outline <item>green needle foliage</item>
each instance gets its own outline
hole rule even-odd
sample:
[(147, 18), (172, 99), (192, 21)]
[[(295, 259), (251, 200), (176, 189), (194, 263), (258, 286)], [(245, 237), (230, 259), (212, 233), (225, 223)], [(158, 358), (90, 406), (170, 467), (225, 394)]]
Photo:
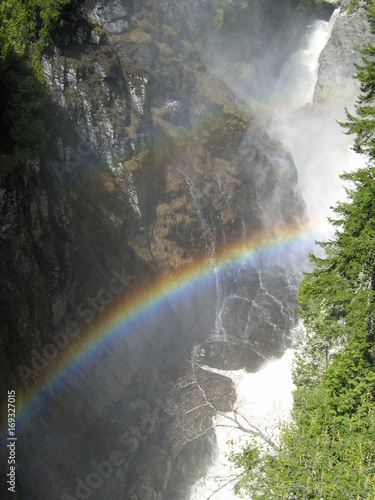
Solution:
[[(347, 200), (338, 204), (335, 209), (335, 219), (330, 221), (335, 229), (334, 238), (319, 245), (324, 249), (324, 257), (310, 256), (313, 264), (312, 272), (306, 274), (300, 286), (298, 297), (305, 330), (297, 345), (293, 374), (296, 387), (291, 422), (281, 430), (279, 451), (271, 450), (258, 442), (249, 443), (242, 453), (232, 455), (233, 464), (243, 471), (236, 484), (236, 491), (253, 499), (337, 499), (375, 499), (375, 108), (375, 47), (369, 46), (363, 52), (363, 65), (358, 65), (356, 76), (361, 84), (361, 93), (356, 106), (356, 115), (347, 114), (347, 122), (342, 124), (348, 134), (354, 134), (356, 152), (366, 155), (368, 162), (366, 168), (340, 176), (351, 185), (347, 190)], [(370, 23), (375, 28), (375, 2), (371, 0), (367, 6)]]
[(52, 33), (61, 25), (62, 15), (66, 9), (76, 3), (69, 0), (1, 0), (0, 5), (0, 178), (5, 176), (17, 165), (38, 156), (44, 152), (48, 138), (41, 112), (47, 98), (47, 91), (40, 60), (41, 53), (49, 47)]

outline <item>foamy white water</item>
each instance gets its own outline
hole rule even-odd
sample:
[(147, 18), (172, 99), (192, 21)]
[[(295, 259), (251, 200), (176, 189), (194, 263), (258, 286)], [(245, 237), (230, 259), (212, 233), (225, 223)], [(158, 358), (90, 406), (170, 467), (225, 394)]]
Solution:
[[(244, 415), (246, 419), (239, 417), (242, 426), (248, 427), (246, 420), (258, 428), (273, 441), (277, 443), (279, 424), (287, 419), (292, 407), (292, 395), (293, 385), (291, 371), (294, 350), (288, 349), (281, 359), (274, 360), (265, 364), (262, 369), (255, 373), (248, 373), (243, 370), (235, 371), (222, 371), (226, 376), (230, 376), (235, 383), (237, 395), (236, 408), (240, 414)], [(238, 453), (245, 444), (246, 440), (250, 441), (252, 436), (236, 428), (229, 428), (235, 425), (231, 419), (234, 415), (228, 412), (227, 416), (217, 416), (215, 420), (218, 450), (218, 454), (214, 465), (206, 476), (196, 483), (192, 491), (191, 500), (206, 500), (210, 497), (214, 500), (233, 500), (238, 499), (233, 492), (233, 481), (229, 481), (235, 476), (236, 471), (228, 460), (226, 454), (230, 449)]]
[(320, 20), (316, 21), (309, 27), (302, 41), (300, 49), (293, 53), (284, 66), (276, 83), (275, 88), (275, 96), (272, 98), (274, 110), (279, 109), (279, 112), (285, 112), (289, 113), (295, 111), (308, 103), (312, 103), (315, 85), (318, 75), (318, 59), (330, 36), (334, 24), (341, 10), (336, 8), (329, 22)]

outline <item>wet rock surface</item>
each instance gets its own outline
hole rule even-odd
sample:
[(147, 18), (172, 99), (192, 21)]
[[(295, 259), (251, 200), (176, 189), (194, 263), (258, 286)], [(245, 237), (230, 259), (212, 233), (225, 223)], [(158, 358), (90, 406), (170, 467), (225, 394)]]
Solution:
[(361, 64), (363, 60), (359, 50), (369, 43), (374, 43), (374, 35), (371, 34), (363, 2), (360, 2), (360, 7), (353, 12), (345, 10), (348, 6), (349, 2), (342, 2), (343, 7), (338, 18), (333, 27), (331, 36), (327, 44), (320, 57), (320, 63), (318, 81), (315, 89), (314, 100), (316, 104), (326, 104), (345, 105), (354, 102), (359, 92), (359, 81), (352, 78), (356, 71), (355, 64)]

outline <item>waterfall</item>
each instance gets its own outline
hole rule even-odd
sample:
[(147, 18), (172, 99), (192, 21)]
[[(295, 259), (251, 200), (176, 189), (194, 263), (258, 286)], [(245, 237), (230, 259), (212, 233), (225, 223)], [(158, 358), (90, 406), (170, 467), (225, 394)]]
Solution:
[(313, 97), (315, 86), (318, 76), (319, 63), (318, 63), (319, 57), (329, 38), (334, 24), (339, 15), (341, 9), (337, 8), (332, 15), (329, 22), (318, 20), (308, 27), (299, 49), (293, 53), (284, 66), (275, 85), (275, 89), (271, 98), (272, 108), (273, 113), (289, 113), (297, 110), (309, 103), (313, 103)]
[(195, 208), (200, 224), (203, 230), (203, 235), (205, 239), (206, 243), (206, 257), (214, 264), (215, 255), (216, 247), (216, 239), (207, 220), (205, 219), (202, 208), (199, 201), (194, 188), (191, 182), (188, 177), (175, 162), (171, 159), (174, 166), (186, 184), (188, 188), (189, 192)]
[[(292, 392), (293, 386), (291, 374), (293, 351), (289, 348), (281, 359), (271, 361), (256, 373), (248, 373), (244, 370), (220, 372), (231, 377), (236, 386), (237, 400), (236, 405), (244, 418), (238, 417), (241, 424), (246, 428), (248, 420), (272, 440), (277, 442), (279, 423), (287, 418), (292, 406)], [(228, 462), (226, 455), (228, 448), (238, 453), (250, 438), (252, 437), (233, 427), (232, 414), (223, 415), (217, 416), (215, 420), (218, 447), (215, 464), (206, 476), (196, 483), (191, 492), (191, 500), (206, 500), (210, 498), (214, 500), (234, 500), (238, 499), (233, 490), (233, 480), (238, 472)]]
[[(325, 239), (331, 234), (331, 227), (327, 217), (334, 217), (331, 208), (337, 201), (345, 199), (345, 191), (339, 177), (342, 172), (353, 170), (364, 165), (364, 160), (352, 151), (352, 138), (344, 134), (337, 121), (346, 121), (344, 105), (329, 104), (313, 108), (307, 105), (312, 102), (316, 82), (318, 77), (319, 55), (329, 38), (334, 23), (340, 13), (340, 9), (336, 9), (328, 23), (319, 20), (310, 27), (304, 39), (303, 47), (294, 54), (286, 65), (277, 84), (280, 91), (277, 99), (273, 95), (273, 116), (269, 123), (270, 133), (291, 151), (298, 171), (300, 189), (307, 205), (313, 241)], [(290, 78), (293, 85), (287, 86)], [(314, 247), (314, 252), (319, 252), (318, 247)], [(298, 105), (301, 109), (296, 112)], [(310, 83), (306, 75), (310, 76)], [(283, 85), (287, 89), (282, 91)]]
[[(336, 123), (337, 116), (331, 110), (326, 115), (322, 113), (313, 114), (309, 108), (300, 109), (307, 104), (312, 103), (314, 90), (318, 75), (319, 56), (328, 40), (335, 21), (341, 12), (336, 8), (329, 22), (317, 21), (309, 26), (300, 48), (292, 55), (282, 70), (274, 88), (274, 92), (270, 99), (272, 118), (268, 124), (271, 136), (277, 138), (290, 150), (298, 170), (300, 186), (307, 201), (314, 231), (323, 224), (325, 230), (324, 221), (328, 213), (329, 203), (334, 204), (340, 182), (337, 174), (345, 168), (352, 168), (352, 157), (349, 152), (350, 142)], [(258, 372), (250, 374), (242, 370), (221, 372), (231, 377), (235, 384), (238, 399), (237, 404), (245, 419), (267, 433), (271, 432), (272, 438), (277, 441), (278, 424), (288, 418), (292, 403), (293, 382), (291, 378), (293, 351), (289, 348), (281, 359), (267, 362)], [(226, 416), (218, 415), (215, 420), (218, 448), (215, 462), (206, 476), (198, 480), (191, 490), (190, 500), (229, 500), (237, 498), (232, 491), (236, 472), (226, 458), (226, 453), (230, 450), (239, 451), (251, 436), (227, 426), (232, 423), (231, 413)], [(330, 134), (322, 137), (322, 123), (330, 129)], [(318, 181), (322, 183), (321, 171), (324, 171), (324, 184), (330, 183), (330, 186), (317, 186)], [(327, 180), (327, 164), (324, 168), (324, 162), (331, 162), (332, 166)], [(303, 325), (299, 324), (294, 331), (295, 336)], [(325, 157), (330, 148), (333, 154)], [(261, 274), (259, 279), (262, 284)]]

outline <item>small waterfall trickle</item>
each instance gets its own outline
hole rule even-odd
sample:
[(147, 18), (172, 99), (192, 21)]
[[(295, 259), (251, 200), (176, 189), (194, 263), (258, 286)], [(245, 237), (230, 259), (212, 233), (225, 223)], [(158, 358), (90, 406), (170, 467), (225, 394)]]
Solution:
[(219, 266), (215, 266), (214, 270), (216, 283), (216, 293), (217, 297), (216, 304), (215, 330), (215, 336), (222, 341), (225, 342), (227, 341), (227, 336), (226, 331), (223, 325), (222, 319), (222, 315), (225, 305), (225, 300), (221, 275)]
[[(223, 279), (220, 268), (217, 264), (216, 259), (216, 228), (205, 218), (203, 210), (196, 193), (193, 185), (186, 173), (182, 170), (172, 158), (170, 158), (177, 171), (187, 186), (198, 217), (201, 225), (206, 243), (206, 251), (205, 249), (206, 258), (211, 264), (215, 275), (216, 293), (216, 300), (215, 329), (212, 333), (216, 339), (225, 342), (227, 341), (226, 332), (222, 322), (222, 314), (224, 306), (225, 297)], [(222, 188), (219, 183), (219, 188), (225, 200), (230, 204), (222, 190)]]
[(175, 162), (173, 162), (176, 169), (188, 187), (190, 195), (197, 213), (200, 224), (203, 230), (203, 235), (205, 239), (206, 243), (206, 257), (213, 263), (214, 263), (216, 247), (216, 239), (214, 233), (211, 228), (209, 224), (203, 215), (203, 211), (195, 191), (192, 184), (187, 175), (183, 172), (181, 168), (177, 166)]

